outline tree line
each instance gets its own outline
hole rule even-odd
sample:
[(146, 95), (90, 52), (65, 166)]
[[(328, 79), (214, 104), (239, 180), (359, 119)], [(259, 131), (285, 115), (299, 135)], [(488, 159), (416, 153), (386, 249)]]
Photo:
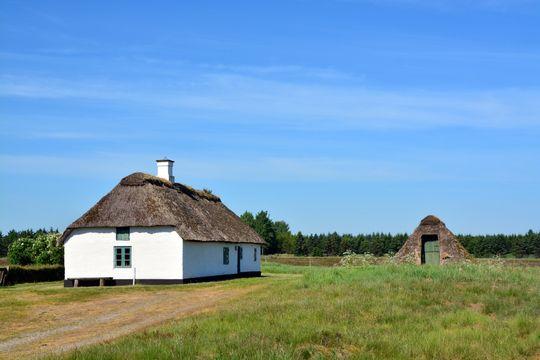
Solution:
[[(265, 250), (265, 254), (276, 254), (285, 253), (300, 256), (339, 256), (348, 250), (360, 254), (368, 253), (378, 256), (396, 253), (408, 238), (408, 233), (391, 234), (387, 233), (357, 234), (340, 234), (336, 232), (323, 234), (304, 234), (300, 232), (293, 234), (287, 222), (280, 220), (275, 221), (271, 219), (267, 211), (260, 211), (255, 214), (247, 211), (239, 217), (257, 232), (268, 244)], [(56, 246), (56, 240), (59, 236), (58, 229), (45, 229), (16, 231), (12, 230), (5, 235), (0, 232), (0, 257), (8, 257), (11, 264), (61, 264), (63, 260), (63, 248)], [(530, 230), (526, 233), (509, 235), (502, 234), (492, 235), (456, 235), (460, 242), (473, 256), (480, 257), (504, 256), (527, 257), (540, 257), (540, 233)]]
[[(266, 210), (254, 214), (246, 210), (240, 217), (243, 221), (255, 230), (268, 244), (265, 250), (265, 254), (277, 254), (281, 253), (294, 254), (298, 256), (340, 256), (346, 251), (352, 251), (359, 254), (369, 253), (378, 256), (396, 253), (408, 238), (408, 233), (393, 234), (387, 233), (357, 234), (339, 234), (335, 232), (323, 234), (304, 234), (300, 232), (293, 234), (290, 230), (289, 225), (283, 220), (273, 221)], [(526, 234), (508, 235), (503, 234), (491, 235), (455, 235), (461, 243), (474, 257), (510, 256), (521, 257), (531, 256), (540, 257), (540, 233), (529, 230)]]

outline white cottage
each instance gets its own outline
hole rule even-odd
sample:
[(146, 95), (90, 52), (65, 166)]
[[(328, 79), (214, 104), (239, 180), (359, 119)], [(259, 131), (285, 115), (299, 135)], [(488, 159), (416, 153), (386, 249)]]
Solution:
[(260, 275), (260, 257), (264, 240), (221, 202), (220, 198), (206, 191), (202, 191), (174, 182), (172, 160), (158, 160), (158, 176), (141, 173), (135, 173), (126, 177), (86, 213), (67, 228), (58, 241), (64, 244), (65, 286), (92, 285), (119, 285), (136, 283), (147, 284), (172, 284), (196, 281)]

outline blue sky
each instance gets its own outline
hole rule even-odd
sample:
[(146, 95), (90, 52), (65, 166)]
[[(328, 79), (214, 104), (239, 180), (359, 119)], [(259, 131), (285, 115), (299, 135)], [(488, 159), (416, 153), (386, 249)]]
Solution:
[(540, 230), (540, 2), (531, 0), (405, 0), (247, 1), (145, 2), (119, 1), (3, 1), (0, 7), (0, 230), (67, 226), (110, 190), (122, 177), (136, 171), (155, 172), (155, 159), (166, 156), (175, 160), (175, 179), (193, 186), (212, 188), (234, 212), (268, 210), (274, 219), (285, 219), (296, 232), (410, 232), (424, 215), (435, 213), (456, 233), (510, 233)]

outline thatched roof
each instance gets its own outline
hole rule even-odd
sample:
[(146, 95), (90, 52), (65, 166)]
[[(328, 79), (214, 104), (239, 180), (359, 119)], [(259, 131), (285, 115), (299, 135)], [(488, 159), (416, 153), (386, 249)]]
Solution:
[(220, 198), (206, 191), (197, 190), (183, 184), (175, 183), (144, 173), (135, 173), (126, 177), (85, 214), (67, 227), (59, 240), (62, 244), (74, 229), (81, 228), (114, 227), (141, 227), (174, 226), (179, 235), (185, 240), (192, 241), (246, 243), (265, 244), (264, 240), (221, 202)]
[(420, 225), (437, 225), (442, 224), (443, 226), (445, 225), (437, 216), (431, 215), (429, 215), (427, 216), (421, 220)]

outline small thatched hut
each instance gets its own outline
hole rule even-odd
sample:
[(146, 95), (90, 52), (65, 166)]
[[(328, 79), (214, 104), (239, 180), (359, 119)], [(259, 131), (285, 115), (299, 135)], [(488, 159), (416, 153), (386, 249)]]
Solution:
[(418, 264), (443, 264), (467, 260), (470, 256), (466, 249), (463, 247), (455, 236), (437, 216), (429, 215), (423, 219), (396, 255), (396, 258), (401, 261), (409, 261)]

